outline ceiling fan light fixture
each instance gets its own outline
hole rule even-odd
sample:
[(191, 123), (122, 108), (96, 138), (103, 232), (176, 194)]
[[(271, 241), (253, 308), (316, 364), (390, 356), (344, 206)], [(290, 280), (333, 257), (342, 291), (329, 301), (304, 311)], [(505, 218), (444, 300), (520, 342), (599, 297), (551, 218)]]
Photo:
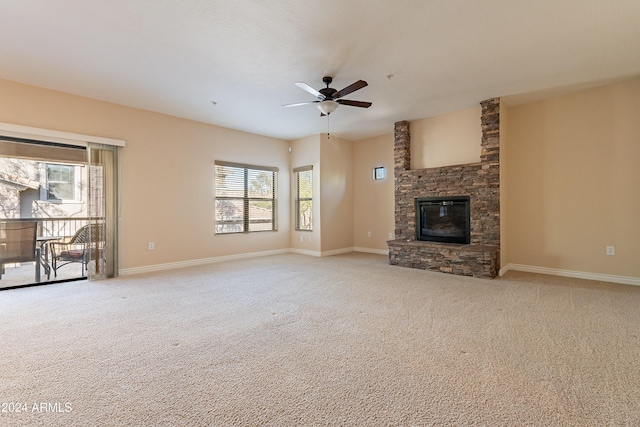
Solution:
[(330, 100), (326, 100), (321, 102), (317, 105), (318, 108), (323, 114), (328, 115), (335, 111), (338, 108), (339, 104), (338, 102)]

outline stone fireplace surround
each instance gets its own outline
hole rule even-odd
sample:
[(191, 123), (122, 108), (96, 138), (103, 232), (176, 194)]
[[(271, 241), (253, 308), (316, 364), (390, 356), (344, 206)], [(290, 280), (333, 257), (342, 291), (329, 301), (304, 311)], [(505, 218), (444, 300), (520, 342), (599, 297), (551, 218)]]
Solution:
[[(415, 170), (410, 170), (410, 142), (409, 121), (395, 122), (394, 137), (395, 213), (395, 240), (389, 240), (389, 264), (484, 278), (494, 278), (500, 269), (500, 186), (500, 168), (499, 159), (500, 137), (500, 98), (494, 98), (482, 102), (481, 125), (482, 129), (481, 150), (481, 161), (477, 163)], [(415, 239), (416, 231), (415, 199), (421, 197), (438, 197), (443, 196), (470, 196), (471, 241), (470, 245), (419, 241)]]

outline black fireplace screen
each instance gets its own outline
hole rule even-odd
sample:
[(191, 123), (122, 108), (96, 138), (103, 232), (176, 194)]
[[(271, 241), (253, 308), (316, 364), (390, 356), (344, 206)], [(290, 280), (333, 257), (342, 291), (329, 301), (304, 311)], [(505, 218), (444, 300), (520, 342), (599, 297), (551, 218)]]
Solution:
[(470, 243), (470, 205), (468, 196), (452, 197), (422, 198), (416, 199), (416, 236), (417, 240), (453, 243)]

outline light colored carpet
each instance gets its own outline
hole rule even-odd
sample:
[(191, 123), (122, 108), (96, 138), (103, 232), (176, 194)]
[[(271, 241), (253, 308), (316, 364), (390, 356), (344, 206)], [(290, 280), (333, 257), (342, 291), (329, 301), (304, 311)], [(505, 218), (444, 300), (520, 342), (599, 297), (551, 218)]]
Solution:
[(390, 266), (384, 256), (354, 253), (324, 259), (291, 254), (217, 264), (97, 282), (78, 282), (0, 292), (0, 402), (26, 402), (27, 412), (0, 412), (1, 426), (554, 426), (640, 426), (640, 288), (516, 272), (492, 281)]

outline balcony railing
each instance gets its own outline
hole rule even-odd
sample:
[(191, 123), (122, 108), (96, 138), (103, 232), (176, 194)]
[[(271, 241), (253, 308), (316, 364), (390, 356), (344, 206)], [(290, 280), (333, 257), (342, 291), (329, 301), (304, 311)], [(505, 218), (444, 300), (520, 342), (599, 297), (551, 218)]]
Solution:
[(48, 217), (44, 218), (0, 219), (3, 221), (9, 222), (26, 221), (38, 221), (37, 235), (44, 237), (58, 237), (63, 238), (72, 236), (82, 227), (90, 223), (104, 223), (104, 217)]
[(38, 223), (38, 235), (48, 237), (54, 236), (63, 237), (68, 237), (72, 236), (82, 227), (90, 223), (104, 223), (104, 217), (58, 217), (56, 218), (37, 218)]

